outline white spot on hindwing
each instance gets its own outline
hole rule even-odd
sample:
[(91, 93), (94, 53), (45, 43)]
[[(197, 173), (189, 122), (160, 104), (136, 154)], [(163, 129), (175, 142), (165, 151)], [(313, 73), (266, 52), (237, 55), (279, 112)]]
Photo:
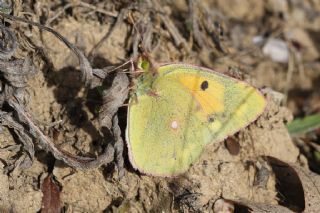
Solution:
[(179, 127), (179, 125), (177, 121), (175, 120), (171, 122), (171, 128), (175, 130)]

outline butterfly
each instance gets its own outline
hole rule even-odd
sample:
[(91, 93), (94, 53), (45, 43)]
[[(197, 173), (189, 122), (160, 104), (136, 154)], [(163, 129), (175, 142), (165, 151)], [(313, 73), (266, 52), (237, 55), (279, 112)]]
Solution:
[(266, 100), (259, 90), (242, 81), (222, 74), (206, 68), (181, 63), (163, 64), (153, 67), (147, 60), (142, 60), (139, 65), (143, 72), (136, 80), (136, 86), (129, 100), (126, 135), (130, 161), (134, 168), (143, 173), (155, 176), (176, 176), (185, 172), (199, 159), (205, 147), (209, 144), (222, 141), (229, 136), (234, 134), (254, 121), (261, 115), (266, 106)]

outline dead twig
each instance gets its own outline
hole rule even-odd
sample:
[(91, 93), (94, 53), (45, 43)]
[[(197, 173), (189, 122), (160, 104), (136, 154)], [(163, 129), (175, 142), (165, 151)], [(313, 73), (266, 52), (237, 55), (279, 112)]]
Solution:
[(54, 35), (61, 41), (72, 51), (75, 53), (79, 60), (80, 65), (80, 69), (82, 72), (82, 80), (85, 84), (89, 85), (93, 76), (92, 68), (88, 60), (80, 50), (66, 39), (59, 33), (49, 27), (44, 26), (38, 23), (24, 19), (24, 18), (8, 15), (4, 13), (0, 12), (0, 15), (6, 18), (17, 21), (29, 24), (37, 27), (42, 30), (46, 30)]
[(159, 8), (161, 12), (160, 11), (159, 15), (162, 21), (171, 35), (173, 39), (176, 46), (181, 48), (182, 47), (188, 49), (188, 47), (187, 43), (185, 39), (180, 33), (176, 26), (168, 16), (161, 11), (161, 4), (157, 1), (159, 0), (155, 0), (153, 1), (155, 8)]
[(35, 152), (34, 147), (34, 145), (32, 139), (29, 135), (25, 130), (23, 126), (13, 119), (12, 114), (3, 112), (1, 112), (0, 115), (0, 123), (4, 126), (6, 126), (13, 129), (19, 140), (23, 145), (23, 147), (22, 147), (27, 153), (29, 158), (28, 163), (23, 163), (23, 168), (27, 168), (31, 166), (33, 161)]
[(190, 0), (188, 1), (189, 5), (190, 16), (192, 23), (192, 28), (193, 32), (192, 32), (195, 39), (199, 46), (202, 48), (204, 47), (204, 40), (203, 36), (200, 31), (198, 21), (198, 14), (196, 6), (196, 4), (195, 0)]
[(122, 9), (119, 13), (117, 17), (117, 18), (116, 22), (112, 25), (110, 29), (101, 39), (91, 50), (88, 55), (89, 55), (88, 57), (92, 62), (92, 59), (95, 54), (106, 40), (108, 39), (117, 28), (122, 23), (123, 23), (124, 18), (128, 11), (127, 9)]
[(113, 133), (115, 138), (115, 142), (114, 146), (115, 152), (116, 160), (118, 171), (118, 176), (120, 179), (124, 176), (125, 172), (124, 167), (124, 159), (123, 155), (124, 147), (124, 142), (121, 136), (121, 130), (118, 123), (118, 117), (119, 116), (115, 115), (113, 121)]
[(112, 121), (114, 116), (118, 110), (119, 106), (120, 108), (128, 96), (129, 79), (128, 78), (124, 73), (119, 72), (115, 78), (114, 79), (111, 87), (107, 90), (103, 91), (102, 100), (103, 98), (103, 103), (102, 108), (99, 114), (99, 119), (101, 126), (107, 127), (110, 131), (112, 128)]
[(55, 13), (55, 15), (46, 21), (46, 25), (49, 25), (66, 11), (67, 9), (77, 7), (83, 7), (88, 8), (94, 11), (95, 12), (100, 13), (107, 16), (114, 17), (118, 17), (118, 12), (114, 11), (116, 12), (107, 11), (98, 7), (95, 6), (82, 1), (80, 1), (80, 2), (76, 4), (74, 3), (69, 3), (65, 5), (64, 6), (62, 9)]
[(2, 33), (1, 38), (2, 36), (2, 40), (0, 40), (0, 58), (3, 59), (9, 59), (13, 55), (15, 50), (17, 46), (16, 37), (14, 33), (8, 28), (6, 27), (2, 24), (0, 24), (0, 29)]
[(111, 144), (107, 146), (102, 154), (96, 158), (92, 158), (84, 157), (74, 156), (56, 147), (54, 143), (52, 143), (50, 139), (43, 133), (37, 125), (35, 125), (30, 116), (21, 106), (18, 102), (12, 99), (8, 99), (8, 104), (14, 109), (19, 120), (25, 124), (28, 128), (30, 133), (34, 139), (38, 141), (41, 147), (47, 151), (52, 153), (56, 159), (64, 161), (67, 164), (75, 168), (83, 169), (96, 168), (102, 165), (109, 163), (113, 160), (113, 156), (114, 150)]
[(86, 7), (102, 14), (112, 17), (118, 17), (119, 15), (119, 13), (117, 12), (112, 12), (104, 10), (95, 6), (82, 1), (78, 4), (81, 6)]

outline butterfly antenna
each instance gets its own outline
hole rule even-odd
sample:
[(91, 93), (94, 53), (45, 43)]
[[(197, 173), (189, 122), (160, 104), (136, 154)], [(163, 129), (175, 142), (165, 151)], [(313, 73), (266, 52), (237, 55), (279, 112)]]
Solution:
[[(155, 62), (150, 55), (148, 50), (145, 48), (144, 43), (144, 39), (143, 26), (136, 22), (135, 21), (131, 14), (130, 13), (128, 17), (132, 24), (135, 31), (137, 32), (138, 36), (139, 43), (138, 46), (138, 51), (140, 54), (139, 58), (140, 57), (144, 60), (148, 61), (150, 65), (150, 71), (155, 77), (158, 73), (159, 64)], [(132, 62), (133, 71), (134, 69), (135, 71), (133, 64)]]

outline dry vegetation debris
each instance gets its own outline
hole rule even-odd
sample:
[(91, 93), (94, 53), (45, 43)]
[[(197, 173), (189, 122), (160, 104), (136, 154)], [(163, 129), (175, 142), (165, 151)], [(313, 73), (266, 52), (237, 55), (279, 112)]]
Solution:
[[(285, 126), (293, 116), (320, 110), (319, 82), (319, 41), (316, 37), (320, 30), (320, 4), (315, 1), (275, 0), (263, 1), (245, 0), (185, 1), (165, 2), (156, 0), (134, 1), (15, 1), (11, 6), (0, 2), (3, 20), (1, 24), (0, 61), (0, 212), (32, 212), (62, 209), (66, 212), (201, 212), (250, 210), (256, 212), (320, 212), (319, 175), (308, 170), (308, 161), (293, 142)], [(128, 71), (132, 65), (128, 62), (139, 54), (139, 44), (158, 61), (181, 61), (206, 66), (225, 72), (236, 69), (235, 74), (257, 86), (272, 88), (263, 90), (269, 102), (267, 110), (256, 122), (227, 141), (209, 146), (199, 161), (185, 174), (177, 178), (159, 178), (147, 176), (134, 171), (129, 162), (121, 132), (124, 128), (126, 115), (124, 106), (130, 86)], [(314, 166), (314, 171), (320, 172), (319, 166)]]

